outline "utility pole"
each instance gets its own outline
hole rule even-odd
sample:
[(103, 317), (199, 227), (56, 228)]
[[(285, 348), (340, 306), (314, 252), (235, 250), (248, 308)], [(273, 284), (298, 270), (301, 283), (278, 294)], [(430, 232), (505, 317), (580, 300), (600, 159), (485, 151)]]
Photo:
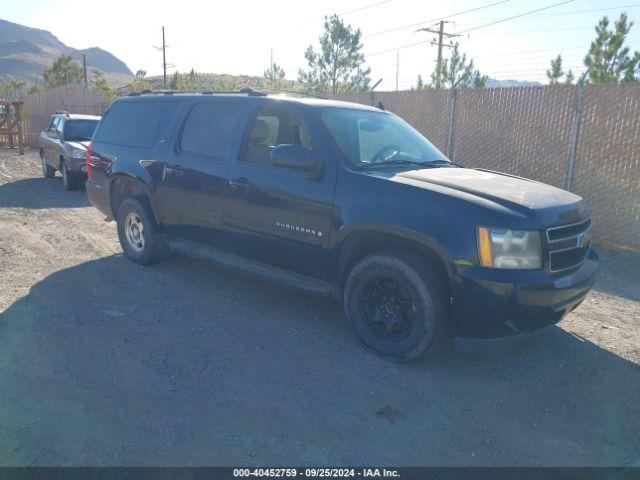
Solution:
[(162, 26), (162, 47), (152, 46), (156, 49), (162, 51), (163, 78), (163, 89), (167, 89), (167, 67), (169, 66), (166, 62), (166, 48), (168, 48), (165, 42), (165, 28), (166, 27)]
[(163, 25), (162, 27), (162, 44), (163, 66), (163, 88), (166, 89), (167, 87), (167, 80), (166, 59), (166, 51), (165, 34), (165, 30)]
[(395, 86), (395, 90), (398, 91), (399, 89), (399, 74), (400, 56), (400, 52), (399, 48), (396, 52), (396, 73)]
[(449, 23), (441, 20), (438, 25), (439, 28), (436, 30), (432, 28), (422, 28), (416, 31), (424, 31), (437, 34), (438, 38), (437, 43), (435, 39), (430, 43), (433, 45), (438, 45), (438, 53), (436, 65), (435, 86), (438, 90), (442, 85), (441, 73), (442, 55), (442, 50), (444, 46), (450, 48), (452, 47), (451, 43), (444, 45), (444, 37), (451, 38), (460, 36), (458, 34), (454, 34), (448, 33), (444, 31), (444, 23)]
[(82, 58), (83, 71), (84, 83), (85, 87), (89, 86), (88, 85), (87, 74), (86, 55), (84, 54), (83, 53)]

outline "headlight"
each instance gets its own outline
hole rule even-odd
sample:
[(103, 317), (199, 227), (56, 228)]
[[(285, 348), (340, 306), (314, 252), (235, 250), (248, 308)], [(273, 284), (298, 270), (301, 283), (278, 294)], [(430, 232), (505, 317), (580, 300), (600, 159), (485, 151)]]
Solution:
[(72, 158), (77, 159), (84, 159), (86, 156), (86, 152), (85, 150), (77, 149), (73, 149), (71, 153), (72, 153)]
[(537, 269), (542, 267), (541, 239), (540, 232), (536, 231), (513, 230), (500, 228), (478, 227), (478, 243), (480, 263), (485, 267), (508, 269)]

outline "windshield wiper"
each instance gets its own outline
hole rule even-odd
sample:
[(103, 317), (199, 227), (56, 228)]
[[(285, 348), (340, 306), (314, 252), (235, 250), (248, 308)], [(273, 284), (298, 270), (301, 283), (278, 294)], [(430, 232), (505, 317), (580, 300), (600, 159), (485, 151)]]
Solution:
[(435, 168), (452, 165), (453, 166), (460, 167), (460, 165), (444, 160), (439, 159), (432, 161), (422, 161), (400, 160), (394, 160), (366, 165), (366, 167), (371, 168), (383, 167), (388, 166), (417, 166), (421, 168)]

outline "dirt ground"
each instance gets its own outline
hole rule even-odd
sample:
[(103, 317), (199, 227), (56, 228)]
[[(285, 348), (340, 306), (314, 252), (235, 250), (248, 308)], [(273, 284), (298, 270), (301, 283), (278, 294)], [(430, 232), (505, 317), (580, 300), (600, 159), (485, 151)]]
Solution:
[(391, 364), (364, 351), (355, 340), (339, 306), (328, 300), (305, 296), (226, 270), (177, 256), (150, 267), (137, 266), (122, 257), (114, 226), (88, 205), (84, 191), (64, 192), (60, 178), (42, 179), (35, 152), (20, 157), (5, 150), (0, 154), (0, 465), (369, 465), (637, 465), (640, 456), (640, 259), (632, 254), (603, 253), (596, 288), (576, 311), (532, 342), (507, 352), (481, 356), (451, 352), (433, 360), (407, 364)]

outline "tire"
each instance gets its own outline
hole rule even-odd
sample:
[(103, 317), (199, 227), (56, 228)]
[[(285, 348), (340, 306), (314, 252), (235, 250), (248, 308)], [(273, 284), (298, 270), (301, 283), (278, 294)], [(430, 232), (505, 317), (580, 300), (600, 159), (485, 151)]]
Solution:
[(39, 153), (41, 161), (41, 166), (44, 179), (45, 178), (53, 178), (55, 175), (55, 169), (47, 164), (46, 158), (43, 150), (41, 149), (40, 149)]
[(384, 358), (396, 361), (408, 361), (421, 357), (433, 356), (442, 349), (449, 338), (450, 319), (447, 304), (448, 299), (444, 283), (434, 271), (428, 268), (424, 258), (398, 250), (369, 254), (353, 268), (347, 279), (344, 290), (344, 306), (346, 315), (351, 322), (357, 336), (366, 347)]
[(62, 161), (61, 171), (63, 179), (63, 183), (65, 190), (70, 191), (77, 189), (77, 182), (78, 184), (77, 178), (74, 177), (72, 173), (69, 172), (66, 162)]
[(167, 250), (147, 200), (143, 196), (134, 198), (127, 198), (121, 202), (117, 210), (117, 228), (119, 240), (124, 253), (129, 260), (145, 265), (153, 262), (161, 258)]

